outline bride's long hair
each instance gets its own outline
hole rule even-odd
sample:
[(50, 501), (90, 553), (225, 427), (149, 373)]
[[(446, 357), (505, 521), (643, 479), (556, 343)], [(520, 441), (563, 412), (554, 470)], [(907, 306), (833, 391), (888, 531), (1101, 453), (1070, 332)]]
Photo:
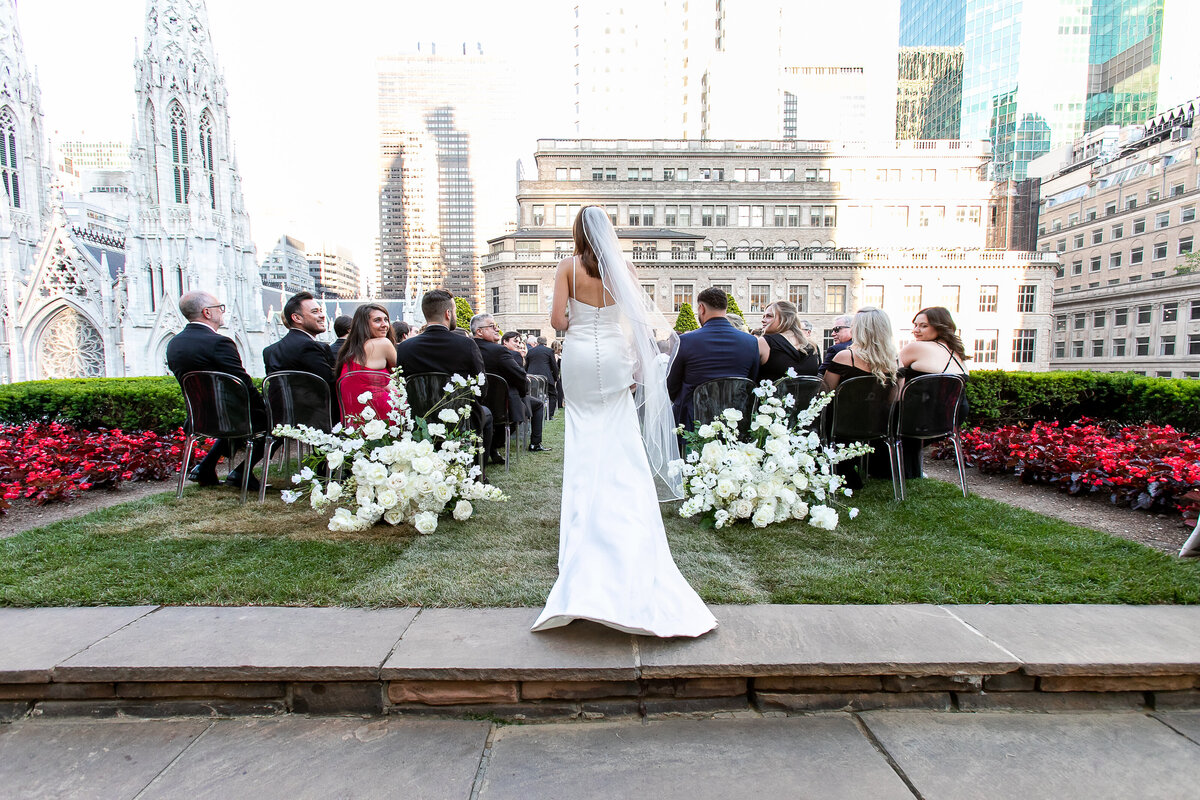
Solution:
[(599, 206), (591, 205), (581, 209), (573, 224), (574, 253), (580, 256), (580, 261), (586, 273), (593, 278), (601, 278), (600, 270), (597, 256), (587, 239), (584, 224), (584, 212), (589, 208), (596, 208), (607, 216), (607, 212)]

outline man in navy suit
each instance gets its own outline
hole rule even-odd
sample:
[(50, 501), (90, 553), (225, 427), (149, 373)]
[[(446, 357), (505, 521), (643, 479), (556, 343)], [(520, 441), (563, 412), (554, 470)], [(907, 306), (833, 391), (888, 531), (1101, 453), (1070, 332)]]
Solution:
[(323, 308), (310, 292), (301, 292), (288, 299), (283, 308), (283, 316), (288, 332), (282, 339), (264, 349), (263, 358), (267, 374), (284, 370), (294, 370), (308, 372), (319, 376), (329, 385), (332, 398), (335, 388), (332, 353), (329, 346), (317, 340), (315, 336), (326, 331), (326, 316)]
[[(234, 341), (216, 332), (224, 323), (225, 305), (218, 302), (214, 296), (206, 292), (195, 291), (184, 294), (179, 301), (179, 310), (189, 323), (168, 342), (166, 353), (168, 366), (179, 381), (188, 373), (196, 371), (218, 371), (236, 375), (248, 389), (252, 424), (254, 431), (266, 431), (266, 411), (261, 395), (245, 370)], [(219, 483), (216, 467), (221, 458), (231, 453), (229, 440), (220, 439), (203, 460), (189, 473), (189, 479), (206, 486)], [(261, 457), (263, 445), (261, 438), (253, 444), (251, 456), (240, 466), (230, 471), (226, 481), (229, 485), (241, 487), (241, 470), (251, 468)], [(258, 491), (258, 480), (251, 473), (248, 487), (253, 491)]]
[(720, 378), (736, 377), (753, 379), (757, 377), (760, 361), (757, 337), (738, 330), (726, 319), (728, 296), (722, 289), (710, 288), (702, 291), (697, 297), (697, 315), (702, 327), (698, 330), (683, 334), (679, 339), (679, 348), (667, 378), (668, 391), (673, 401), (673, 409), (676, 422), (690, 428), (693, 420), (692, 395), (694, 388), (703, 383)]

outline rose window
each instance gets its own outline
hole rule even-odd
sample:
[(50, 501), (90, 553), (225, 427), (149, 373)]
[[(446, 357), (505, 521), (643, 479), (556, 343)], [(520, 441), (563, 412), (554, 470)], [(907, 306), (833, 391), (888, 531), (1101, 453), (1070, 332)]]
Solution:
[(41, 372), (47, 378), (105, 377), (104, 345), (100, 333), (89, 321), (73, 309), (65, 307), (50, 320), (41, 338), (40, 359)]

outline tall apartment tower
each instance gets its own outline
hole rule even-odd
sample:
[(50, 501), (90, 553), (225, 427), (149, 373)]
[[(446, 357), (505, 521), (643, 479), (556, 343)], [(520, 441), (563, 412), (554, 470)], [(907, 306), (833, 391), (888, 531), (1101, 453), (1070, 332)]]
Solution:
[(496, 60), (481, 54), (479, 46), (463, 46), (448, 55), (423, 44), (417, 54), (384, 57), (377, 61), (380, 158), (380, 293), (383, 298), (411, 297), (429, 289), (442, 287), (477, 304), (480, 292), (478, 227), (502, 228), (511, 221), (512, 163), (520, 150), (515, 141), (516, 102), (513, 88), (503, 78), (509, 72)]
[[(962, 48), (960, 128), (952, 129), (954, 94), (945, 92), (945, 83), (931, 82), (923, 99), (926, 109), (917, 125), (907, 125), (898, 132), (908, 138), (928, 136), (990, 139), (993, 147), (992, 178), (998, 181), (1024, 181), (1029, 161), (1106, 125), (1130, 125), (1195, 94), (1194, 46), (1182, 32), (1193, 30), (1200, 19), (1200, 5), (1188, 0), (1045, 0), (1035, 3), (1018, 0), (903, 0), (900, 15), (901, 58), (936, 48)], [(912, 110), (916, 86), (901, 85), (906, 94), (898, 98), (902, 118)]]

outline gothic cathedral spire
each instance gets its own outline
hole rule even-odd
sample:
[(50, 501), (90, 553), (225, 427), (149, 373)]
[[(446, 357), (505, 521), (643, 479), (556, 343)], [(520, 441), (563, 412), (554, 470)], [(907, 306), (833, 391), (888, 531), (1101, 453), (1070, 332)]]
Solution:
[[(17, 20), (15, 0), (0, 0), (0, 183), (0, 239), (15, 240), (31, 243), (39, 239), (47, 222), (46, 196), (49, 173), (45, 166), (43, 136), (43, 120), (40, 91), (35, 78), (28, 68)], [(12, 274), (23, 276), (29, 265), (4, 263), (5, 272), (12, 269)]]

